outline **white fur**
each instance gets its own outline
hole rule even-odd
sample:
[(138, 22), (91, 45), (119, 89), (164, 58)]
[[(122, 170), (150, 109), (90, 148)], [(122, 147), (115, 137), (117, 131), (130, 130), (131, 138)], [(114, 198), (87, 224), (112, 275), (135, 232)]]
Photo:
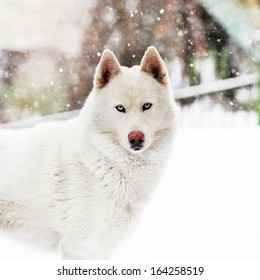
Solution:
[[(165, 84), (159, 82), (139, 66), (127, 68), (112, 63), (117, 62), (109, 51), (105, 51), (96, 72), (94, 86), (99, 76), (103, 61), (108, 56), (113, 67), (119, 67), (111, 77), (108, 83), (101, 88), (95, 86), (79, 116), (68, 121), (44, 123), (28, 129), (0, 130), (0, 229), (23, 240), (35, 243), (47, 249), (55, 249), (62, 253), (63, 258), (72, 259), (107, 259), (121, 239), (125, 237), (135, 223), (143, 207), (150, 196), (161, 172), (168, 155), (174, 130), (176, 108), (165, 67), (155, 48), (149, 48), (142, 62), (143, 65), (151, 55), (159, 59), (161, 70), (166, 71)], [(131, 150), (127, 136), (133, 130), (141, 130), (145, 135), (144, 148), (138, 152)], [(154, 103), (152, 108), (143, 112), (140, 107), (146, 102)], [(120, 103), (128, 109), (126, 113), (118, 112), (115, 108)]]

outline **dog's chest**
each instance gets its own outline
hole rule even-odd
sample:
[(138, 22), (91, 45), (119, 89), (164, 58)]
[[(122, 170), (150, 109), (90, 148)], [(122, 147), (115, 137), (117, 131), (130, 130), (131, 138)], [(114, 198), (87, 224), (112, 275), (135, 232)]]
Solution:
[(103, 229), (114, 228), (118, 230), (122, 227), (125, 227), (135, 221), (139, 213), (153, 189), (154, 182), (152, 174), (150, 174), (151, 167), (144, 166), (140, 167), (128, 167), (123, 171), (114, 166), (110, 166), (103, 170), (102, 174), (99, 181), (99, 192), (98, 194), (100, 203), (99, 208), (102, 213), (102, 225)]
[(125, 163), (119, 164), (100, 157), (94, 162), (88, 162), (88, 170), (90, 173), (86, 182), (88, 191), (85, 205), (88, 211), (92, 211), (91, 220), (88, 224), (92, 224), (93, 230), (101, 241), (102, 246), (108, 247), (122, 237), (127, 232), (132, 229), (140, 214), (147, 200), (152, 192), (155, 181), (155, 177), (159, 177), (156, 167), (150, 162), (139, 162), (133, 164), (126, 160)]

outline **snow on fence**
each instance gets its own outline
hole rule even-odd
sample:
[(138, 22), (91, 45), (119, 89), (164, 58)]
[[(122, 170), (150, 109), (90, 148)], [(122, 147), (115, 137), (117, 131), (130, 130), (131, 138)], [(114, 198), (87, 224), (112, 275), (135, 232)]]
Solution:
[[(174, 90), (174, 95), (175, 99), (181, 99), (190, 97), (194, 97), (218, 92), (222, 92), (231, 89), (236, 89), (244, 87), (252, 86), (256, 86), (259, 82), (259, 77), (257, 72), (252, 74), (244, 75), (239, 77), (222, 80), (217, 81), (205, 84), (201, 84), (196, 86), (189, 87), (177, 89)], [(40, 122), (52, 121), (57, 120), (64, 120), (69, 119), (78, 115), (79, 110), (74, 110), (76, 111), (64, 112), (51, 115), (35, 117), (30, 119), (22, 120), (14, 122), (4, 124), (0, 124), (0, 128), (17, 128), (30, 127), (35, 125)]]
[(220, 92), (232, 89), (236, 89), (248, 86), (255, 86), (258, 82), (258, 73), (252, 73), (254, 74), (245, 75), (234, 78), (224, 79), (226, 80), (220, 80), (213, 82), (205, 84), (201, 84), (196, 86), (189, 87), (177, 89), (174, 92), (174, 96), (176, 99), (180, 99), (184, 98), (191, 97), (213, 93)]
[(74, 117), (78, 115), (80, 110), (73, 110), (75, 111), (64, 112), (53, 114), (45, 116), (40, 116), (34, 117), (27, 119), (16, 121), (13, 122), (0, 124), (0, 128), (13, 128), (11, 129), (22, 128), (31, 127), (41, 122), (55, 121), (66, 120)]

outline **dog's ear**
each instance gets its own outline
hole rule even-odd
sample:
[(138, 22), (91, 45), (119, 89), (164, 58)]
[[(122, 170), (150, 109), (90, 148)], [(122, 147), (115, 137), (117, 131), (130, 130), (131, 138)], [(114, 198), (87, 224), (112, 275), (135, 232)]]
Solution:
[(167, 84), (167, 80), (166, 75), (167, 71), (164, 63), (160, 55), (155, 47), (151, 46), (150, 46), (145, 53), (142, 59), (141, 64), (141, 70), (145, 72), (150, 75), (160, 83), (164, 85)]
[(101, 57), (100, 61), (97, 67), (94, 80), (94, 86), (99, 89), (100, 89), (107, 85), (112, 78), (117, 75), (121, 71), (119, 62), (111, 50), (106, 49), (103, 53)]

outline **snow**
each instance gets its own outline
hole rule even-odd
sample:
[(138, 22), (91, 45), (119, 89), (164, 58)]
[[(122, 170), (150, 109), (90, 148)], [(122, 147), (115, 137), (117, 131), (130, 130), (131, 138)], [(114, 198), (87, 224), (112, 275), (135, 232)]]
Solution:
[[(260, 139), (260, 129), (257, 125), (257, 114), (241, 112), (237, 113), (225, 112), (218, 105), (211, 105), (208, 100), (195, 103), (191, 106), (184, 109), (170, 159), (162, 179), (145, 211), (138, 227), (114, 253), (112, 259), (231, 259), (260, 259), (260, 207), (259, 198), (260, 192), (259, 167), (260, 151), (259, 147)], [(25, 247), (0, 235), (0, 259), (58, 259), (57, 255), (42, 252), (29, 247)]]
[(252, 85), (256, 85), (258, 81), (258, 73), (253, 73), (246, 75), (242, 75), (235, 78), (231, 78), (223, 80), (211, 81), (210, 82), (210, 77), (211, 75), (209, 71), (208, 74), (209, 72), (208, 78), (206, 75), (203, 83), (195, 86), (182, 88), (178, 89), (175, 90), (175, 98), (184, 98), (196, 96), (205, 94), (218, 92), (223, 91), (230, 89), (234, 89), (238, 88)]

